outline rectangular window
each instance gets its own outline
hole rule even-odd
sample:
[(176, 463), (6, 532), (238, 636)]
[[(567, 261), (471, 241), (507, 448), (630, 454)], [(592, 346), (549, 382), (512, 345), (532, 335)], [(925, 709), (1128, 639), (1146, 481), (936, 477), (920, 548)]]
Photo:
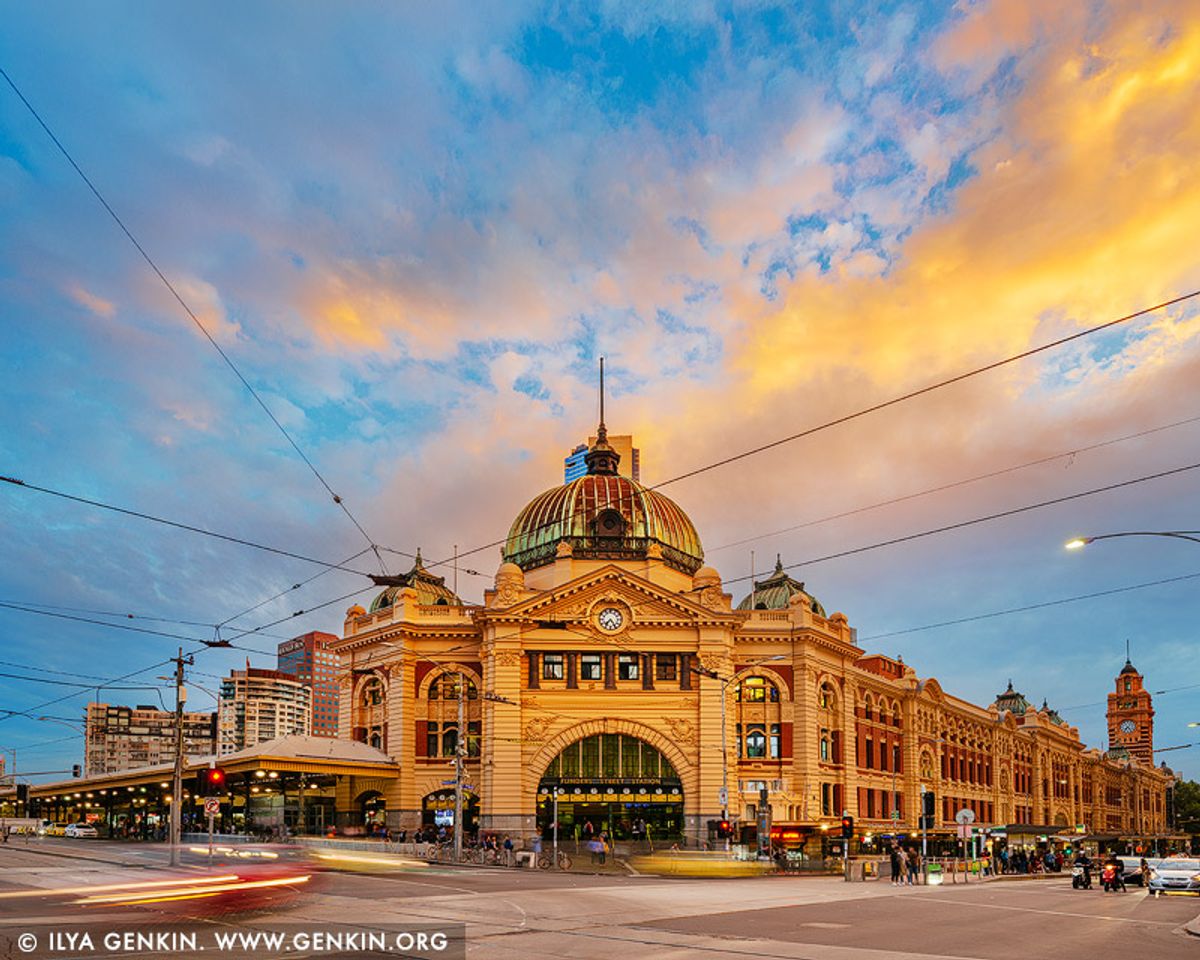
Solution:
[(893, 744), (892, 751), (892, 771), (898, 773), (902, 773), (901, 764), (901, 747), (897, 744)]
[(828, 731), (824, 729), (821, 729), (819, 743), (820, 759), (826, 762), (830, 760), (830, 743)]
[(582, 654), (579, 661), (580, 677), (581, 680), (597, 681), (602, 679), (602, 657), (598, 654)]
[(779, 758), (781, 755), (780, 724), (772, 724), (770, 728), (769, 747), (769, 756), (773, 758)]
[(615, 778), (620, 776), (619, 757), (619, 748), (620, 736), (616, 734), (602, 734), (602, 775), (606, 778)]
[(821, 792), (822, 814), (828, 816), (832, 814), (832, 795), (831, 784), (827, 783), (821, 783)]
[(480, 754), (480, 748), (481, 730), (479, 721), (468, 721), (467, 730), (467, 754), (471, 757), (478, 757)]
[(655, 657), (655, 680), (673, 680), (677, 678), (677, 654), (657, 654)]
[(542, 656), (542, 679), (551, 680), (562, 680), (564, 677), (564, 656), (560, 654), (547, 653)]
[(430, 757), (436, 757), (440, 755), (439, 747), (438, 724), (431, 721), (427, 727), (427, 735), (426, 754)]
[(582, 749), (581, 776), (585, 778), (595, 778), (600, 776), (600, 737), (594, 736), (584, 737), (581, 743)]
[(618, 655), (618, 678), (621, 680), (635, 680), (639, 679), (639, 659), (638, 655), (624, 654)]
[(867, 769), (873, 769), (874, 765), (874, 741), (870, 738), (865, 739), (865, 757), (864, 764)]
[(870, 789), (866, 790), (866, 814), (868, 819), (875, 819), (875, 791)]

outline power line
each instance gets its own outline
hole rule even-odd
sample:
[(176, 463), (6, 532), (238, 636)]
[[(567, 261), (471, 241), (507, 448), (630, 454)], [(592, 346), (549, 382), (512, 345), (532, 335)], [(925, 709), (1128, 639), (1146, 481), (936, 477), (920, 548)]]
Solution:
[(0, 608), (14, 610), (31, 614), (104, 626), (110, 628), (203, 644), (207, 645), (208, 641), (199, 638), (168, 632), (118, 623), (114, 623), (93, 618), (41, 609), (8, 602), (0, 601)]
[(247, 390), (301, 459), (363, 537), (374, 552), (383, 572), (387, 574), (387, 568), (375, 543), (345, 503), (342, 497), (336, 493), (321, 473), (285, 428), (231, 358), (216, 340), (117, 213), (104, 197), (4, 69), (0, 66), (0, 73), (40, 126), (141, 256), (237, 378)]
[(0, 475), (0, 482), (23, 489), (39, 492), (52, 496), (183, 530), (314, 564), (331, 569), (343, 570), (363, 577), (370, 577), (367, 573), (340, 564), (332, 563), (290, 551), (231, 535), (205, 529), (189, 524), (160, 517), (140, 511), (117, 506), (92, 499), (67, 493), (27, 482), (18, 478)]
[[(844, 424), (1041, 353), (1200, 296), (1200, 290), (1196, 290), (1024, 351), (992, 362), (836, 418), (781, 438), (680, 474), (646, 488), (656, 490), (763, 452)], [(508, 543), (506, 538), (458, 553), (458, 559)], [(526, 531), (531, 534), (552, 526), (558, 521), (551, 521)]]
[(966, 624), (1059, 605), (1123, 593), (1160, 585), (1175, 583), (1200, 578), (1200, 573), (1193, 573), (1185, 575), (1149, 581), (1085, 594), (1061, 598), (980, 614), (891, 631), (860, 638), (861, 643), (873, 642), (897, 636), (950, 626)]
[[(1127, 487), (1144, 482), (1163, 478), (1200, 468), (1200, 462), (1169, 470), (1064, 496), (914, 533), (784, 566), (786, 571), (830, 560), (859, 554), (873, 550), (1004, 518), (1102, 493)], [(748, 575), (723, 581), (724, 585), (745, 581), (753, 578)]]
[(707, 553), (711, 553), (840, 519), (952, 489), (1059, 460), (1133, 439), (1137, 439), (1151, 434), (1200, 421), (1200, 415), (1156, 427), (1015, 465), (860, 507), (713, 547)]
[[(265, 605), (305, 586), (330, 572), (332, 568), (326, 568), (308, 578), (297, 583), (265, 599), (258, 602), (234, 615), (227, 618), (214, 626), (218, 629)], [(352, 562), (371, 549), (368, 547), (346, 559), (339, 566)]]

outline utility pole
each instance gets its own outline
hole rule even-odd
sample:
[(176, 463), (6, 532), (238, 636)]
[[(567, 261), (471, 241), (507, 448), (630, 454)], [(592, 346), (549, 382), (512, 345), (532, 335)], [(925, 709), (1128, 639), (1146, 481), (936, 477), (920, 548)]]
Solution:
[(195, 663), (191, 656), (185, 658), (180, 647), (176, 658), (172, 658), (176, 666), (175, 675), (176, 702), (175, 707), (175, 739), (172, 801), (170, 806), (169, 825), (170, 866), (179, 866), (179, 851), (181, 824), (183, 761), (184, 740), (183, 735), (183, 710), (186, 699), (186, 689), (184, 685), (184, 665)]
[(454, 827), (454, 862), (461, 862), (463, 853), (463, 834), (464, 830), (463, 817), (463, 795), (464, 761), (466, 745), (465, 701), (466, 697), (465, 676), (461, 670), (457, 673), (458, 689), (458, 721), (455, 756), (455, 804)]

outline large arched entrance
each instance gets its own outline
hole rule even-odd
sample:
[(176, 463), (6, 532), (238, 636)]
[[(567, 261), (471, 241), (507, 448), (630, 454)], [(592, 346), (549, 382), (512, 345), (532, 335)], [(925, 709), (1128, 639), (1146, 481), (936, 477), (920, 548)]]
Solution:
[(556, 791), (559, 837), (583, 839), (590, 823), (592, 832), (618, 840), (647, 839), (653, 842), (672, 841), (682, 837), (684, 825), (682, 784), (676, 769), (661, 751), (638, 737), (625, 734), (603, 733), (587, 736), (568, 745), (550, 762), (539, 783), (537, 798), (538, 827), (547, 838), (552, 833)]

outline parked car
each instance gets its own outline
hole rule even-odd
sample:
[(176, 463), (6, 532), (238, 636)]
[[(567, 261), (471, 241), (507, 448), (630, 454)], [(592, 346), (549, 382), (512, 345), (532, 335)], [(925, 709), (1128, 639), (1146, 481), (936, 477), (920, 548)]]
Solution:
[(1149, 890), (1151, 897), (1166, 893), (1192, 893), (1200, 895), (1200, 859), (1182, 859), (1168, 858), (1158, 862), (1150, 871)]
[(66, 826), (64, 835), (69, 838), (98, 838), (98, 833), (95, 827), (85, 823), (75, 823)]

